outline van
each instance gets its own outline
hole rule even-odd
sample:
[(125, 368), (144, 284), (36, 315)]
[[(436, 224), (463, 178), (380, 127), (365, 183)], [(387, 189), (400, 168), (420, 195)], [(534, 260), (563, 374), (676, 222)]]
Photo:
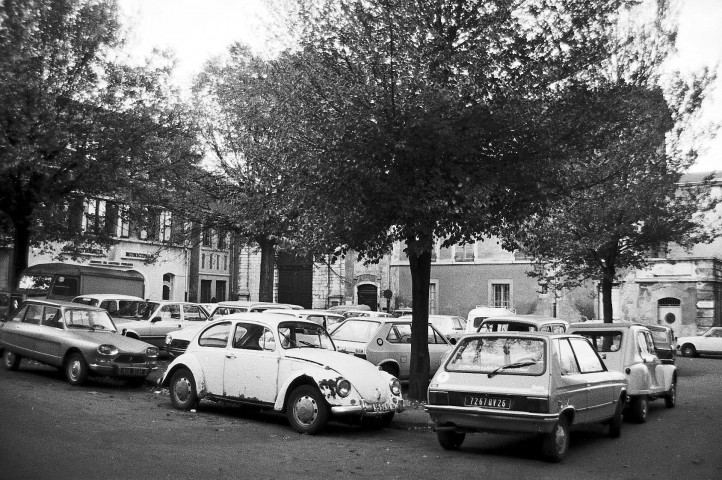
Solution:
[(142, 274), (134, 270), (119, 270), (101, 267), (82, 265), (58, 263), (35, 264), (27, 268), (20, 277), (17, 292), (25, 297), (38, 297), (50, 299), (70, 300), (80, 295), (108, 293), (130, 295), (143, 298), (145, 294), (145, 281)]

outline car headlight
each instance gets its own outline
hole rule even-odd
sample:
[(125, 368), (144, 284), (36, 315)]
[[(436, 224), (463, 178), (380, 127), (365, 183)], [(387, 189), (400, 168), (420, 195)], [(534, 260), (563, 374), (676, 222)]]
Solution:
[(391, 391), (393, 395), (401, 395), (401, 385), (399, 380), (395, 378), (393, 378), (390, 383), (389, 385)]
[(117, 355), (119, 352), (118, 348), (113, 345), (107, 344), (102, 344), (97, 348), (97, 352), (102, 355), (109, 355), (107, 356)]
[(350, 382), (346, 379), (341, 379), (341, 380), (337, 382), (337, 386), (336, 391), (339, 396), (343, 398), (347, 397), (350, 394), (351, 390), (351, 386)]
[(169, 334), (168, 333), (165, 337), (165, 345), (170, 345), (172, 342), (172, 336)]
[(157, 357), (159, 354), (159, 349), (156, 347), (148, 347), (146, 353), (148, 357)]

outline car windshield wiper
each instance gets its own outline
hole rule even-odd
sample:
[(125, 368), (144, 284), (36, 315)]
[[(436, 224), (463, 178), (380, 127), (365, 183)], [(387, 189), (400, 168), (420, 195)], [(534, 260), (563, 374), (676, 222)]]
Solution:
[(530, 359), (531, 360), (526, 360), (514, 362), (504, 365), (498, 367), (488, 374), (488, 378), (491, 378), (500, 372), (507, 369), (519, 368), (534, 365), (538, 362)]

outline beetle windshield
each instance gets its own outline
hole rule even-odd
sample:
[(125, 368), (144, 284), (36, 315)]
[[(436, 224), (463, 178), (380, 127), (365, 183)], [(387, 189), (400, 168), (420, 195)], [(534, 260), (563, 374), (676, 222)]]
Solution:
[(330, 350), (336, 350), (333, 342), (326, 331), (322, 326), (305, 322), (296, 322), (291, 321), (280, 323), (278, 329), (279, 337), (281, 345), (284, 349), (299, 348), (318, 348)]
[(68, 329), (76, 329), (99, 330), (116, 331), (115, 325), (106, 311), (102, 311), (67, 309), (64, 315), (64, 320), (65, 324)]
[(538, 338), (515, 337), (475, 337), (462, 339), (458, 346), (452, 354), (446, 366), (447, 371), (469, 371), (489, 373), (532, 375), (538, 375), (544, 372), (546, 360), (545, 351), (545, 340)]

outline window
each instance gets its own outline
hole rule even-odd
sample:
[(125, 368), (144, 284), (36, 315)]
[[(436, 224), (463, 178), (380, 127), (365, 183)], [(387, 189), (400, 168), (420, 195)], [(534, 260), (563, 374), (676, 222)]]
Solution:
[(570, 338), (569, 340), (572, 346), (573, 350), (578, 362), (581, 373), (588, 373), (601, 372), (605, 371), (604, 365), (598, 355), (589, 343), (588, 341), (578, 338)]
[(436, 282), (434, 282), (429, 284), (429, 314), (436, 314), (437, 306), (437, 286)]
[(474, 254), (475, 244), (471, 243), (473, 244), (457, 245), (455, 247), (455, 255), (454, 260), (457, 262), (474, 262)]
[(227, 237), (226, 239), (227, 234), (224, 232), (219, 232), (218, 235), (218, 240), (217, 247), (220, 251), (227, 248)]
[(387, 341), (390, 343), (411, 343), (411, 329), (410, 325), (402, 324), (404, 325), (397, 325), (392, 326), (387, 336)]
[(56, 279), (54, 284), (52, 288), (52, 294), (57, 296), (74, 297), (79, 295), (79, 286), (78, 288), (79, 280), (75, 277), (60, 276), (56, 278)]
[(58, 308), (49, 306), (45, 308), (43, 315), (42, 324), (46, 326), (58, 328), (63, 328), (59, 322), (60, 318), (61, 320), (60, 309)]
[(211, 246), (211, 230), (205, 227), (202, 231), (202, 246), (209, 247)]
[[(275, 350), (275, 341), (270, 331), (262, 326), (249, 323), (237, 323), (234, 335), (233, 344), (233, 348), (248, 350)], [(274, 343), (273, 348), (266, 348), (266, 343)]]
[(172, 217), (171, 212), (165, 211), (160, 212), (160, 239), (161, 241), (170, 243), (172, 240), (173, 227), (172, 222)]
[(579, 370), (574, 353), (567, 339), (559, 340), (559, 348), (561, 372), (562, 375), (566, 375), (579, 373)]
[(206, 259), (206, 255), (204, 254), (202, 254), (201, 257), (201, 268), (205, 268)]
[(380, 322), (368, 321), (346, 321), (339, 326), (333, 333), (332, 338), (336, 340), (364, 343), (368, 342), (372, 335), (377, 331), (380, 326)]
[(22, 321), (28, 309), (28, 306), (26, 306), (19, 310), (12, 316), (11, 321), (20, 322)]
[(29, 305), (27, 312), (24, 319), (23, 318), (23, 323), (28, 323), (38, 325), (41, 323), (42, 313), (43, 307), (39, 305)]
[(162, 320), (176, 319), (181, 319), (180, 306), (177, 304), (168, 304), (170, 305), (165, 305), (161, 307), (160, 311), (160, 315)]
[(616, 352), (620, 349), (622, 340), (622, 332), (616, 331), (609, 331), (605, 332), (574, 332), (588, 338), (597, 351), (603, 353)]
[(189, 321), (205, 321), (207, 316), (203, 314), (198, 306), (192, 305), (183, 305), (184, 320)]
[(217, 324), (205, 330), (200, 336), (198, 341), (200, 346), (218, 348), (226, 348), (230, 334), (231, 326), (231, 322), (222, 322), (224, 323)]
[(491, 292), (490, 296), (491, 300), (491, 307), (500, 308), (511, 308), (511, 285), (508, 283), (491, 283), (490, 288)]
[(87, 232), (96, 233), (101, 233), (105, 228), (105, 215), (106, 205), (104, 200), (94, 199), (86, 199), (84, 207), (85, 217), (83, 220), (83, 230)]
[(122, 238), (128, 238), (130, 230), (129, 211), (129, 207), (126, 205), (119, 205), (118, 208), (118, 236)]
[(428, 344), (442, 344), (442, 345), (447, 343), (443, 336), (430, 326), (429, 325), (427, 333), (428, 340)]
[(106, 300), (100, 303), (100, 308), (102, 308), (106, 310), (110, 313), (112, 314), (117, 312), (117, 305), (116, 301), (112, 300)]

